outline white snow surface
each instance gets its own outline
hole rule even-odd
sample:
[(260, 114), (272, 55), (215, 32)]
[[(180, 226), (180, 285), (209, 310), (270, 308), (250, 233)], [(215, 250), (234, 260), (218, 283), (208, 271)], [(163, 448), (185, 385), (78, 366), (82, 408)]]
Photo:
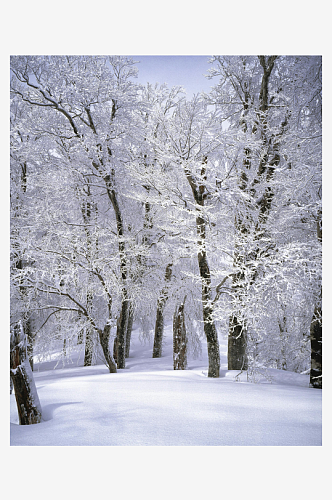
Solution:
[(207, 378), (208, 364), (205, 340), (200, 359), (188, 359), (188, 369), (184, 371), (173, 371), (171, 324), (165, 328), (165, 343), (162, 358), (152, 359), (152, 342), (141, 343), (137, 329), (133, 331), (130, 356), (126, 361), (126, 367), (111, 375), (103, 364), (83, 368), (81, 356), (73, 355), (71, 364), (62, 365), (54, 360), (35, 363), (33, 373), (43, 413), (43, 421), (39, 424), (20, 427), (14, 393), (10, 397), (10, 445), (15, 446), (264, 446), (320, 446), (322, 442), (322, 391), (309, 387), (309, 375), (277, 370), (267, 370), (268, 379), (262, 377), (258, 383), (247, 382), (246, 372), (235, 378), (240, 373), (227, 370), (227, 344), (225, 339), (220, 339), (221, 357), (220, 379)]

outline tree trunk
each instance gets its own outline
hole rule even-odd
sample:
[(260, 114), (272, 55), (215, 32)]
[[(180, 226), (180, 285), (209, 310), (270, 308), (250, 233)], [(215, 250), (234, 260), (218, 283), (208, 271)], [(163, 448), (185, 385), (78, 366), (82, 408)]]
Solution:
[(92, 329), (89, 325), (86, 329), (85, 342), (84, 366), (90, 366), (92, 365), (93, 351), (93, 337), (92, 339), (93, 331)]
[[(261, 156), (258, 168), (257, 176), (254, 180), (252, 187), (248, 187), (248, 173), (252, 166), (252, 153), (249, 147), (244, 148), (243, 168), (240, 175), (239, 184), (240, 190), (246, 193), (250, 192), (251, 197), (255, 197), (256, 193), (255, 186), (260, 183), (266, 173), (266, 182), (270, 181), (280, 161), (279, 148), (279, 138), (273, 145), (272, 150), (273, 156), (269, 162), (268, 149), (267, 128), (268, 130), (267, 115), (269, 98), (268, 89), (269, 81), (277, 56), (259, 56), (259, 60), (263, 70), (259, 98), (260, 105), (257, 114), (258, 121), (252, 131), (256, 135), (258, 122), (261, 128)], [(234, 313), (229, 320), (228, 353), (228, 370), (247, 370), (248, 366), (247, 347), (247, 334), (246, 323), (240, 320), (240, 313)], [(255, 227), (255, 240), (259, 243), (254, 251), (249, 260), (256, 260), (261, 246), (262, 231), (272, 204), (274, 194), (271, 188), (267, 186), (261, 199), (258, 203), (259, 207), (258, 222)], [(250, 223), (244, 216), (237, 216), (235, 222), (236, 231), (242, 239), (250, 232)], [(244, 272), (240, 271), (233, 279), (233, 289), (239, 296), (243, 291), (243, 286), (245, 278)], [(246, 255), (240, 256), (236, 249), (234, 260), (236, 266), (240, 264), (242, 268), (248, 268)], [(288, 113), (281, 125), (279, 136), (282, 136), (288, 121)], [(247, 133), (247, 124), (244, 118), (240, 122), (243, 132)], [(249, 96), (247, 94), (244, 106), (245, 113), (248, 108)], [(256, 277), (253, 273), (250, 280), (252, 285)]]
[(310, 328), (311, 348), (311, 360), (310, 381), (310, 385), (315, 388), (322, 389), (322, 309), (316, 306)]
[(229, 323), (228, 350), (228, 370), (247, 370), (248, 366), (248, 362), (246, 350), (246, 330), (243, 325), (238, 323), (238, 319), (235, 315), (230, 318)]
[[(212, 315), (213, 311), (213, 307), (211, 299), (211, 280), (210, 269), (208, 263), (205, 243), (206, 235), (206, 220), (203, 212), (205, 195), (205, 189), (204, 185), (199, 185), (189, 170), (185, 167), (185, 174), (191, 188), (196, 203), (196, 207), (199, 214), (196, 218), (196, 226), (198, 250), (198, 262), (201, 280), (202, 292), (203, 316), (204, 330), (207, 341), (209, 367), (208, 370), (208, 377), (218, 378), (220, 370), (220, 359), (218, 335)], [(206, 180), (206, 171), (207, 157), (203, 157), (201, 176), (203, 180)]]
[(209, 362), (208, 377), (218, 378), (220, 370), (220, 357), (218, 335), (212, 316), (213, 310), (211, 299), (211, 277), (205, 247), (205, 220), (201, 217), (197, 217), (197, 230), (199, 237), (199, 243), (200, 249), (198, 255), (198, 261), (201, 279), (202, 289), (203, 316), (204, 330), (207, 339), (208, 357)]
[(207, 339), (208, 359), (209, 360), (208, 377), (218, 378), (220, 369), (220, 359), (218, 335), (215, 325), (212, 318), (212, 314), (213, 310), (211, 304), (211, 289), (209, 269), (207, 263), (206, 256), (199, 258), (199, 264), (202, 281), (202, 291), (203, 315), (204, 331)]
[[(117, 333), (114, 339), (113, 346), (113, 357), (116, 364), (117, 364), (117, 358), (118, 348)], [(117, 331), (118, 333), (120, 318), (118, 318), (117, 323)]]
[[(127, 283), (127, 263), (125, 243), (123, 238), (124, 234), (122, 215), (118, 201), (116, 192), (114, 188), (114, 179), (115, 173), (112, 169), (112, 173), (104, 175), (103, 178), (106, 184), (107, 193), (113, 207), (115, 213), (117, 228), (119, 252), (122, 282), (123, 296), (120, 318), (117, 329), (116, 341), (117, 353), (116, 351), (117, 367), (120, 369), (125, 368), (126, 341), (126, 337), (130, 304), (128, 296)], [(109, 153), (111, 157), (111, 152), (109, 152)]]
[(212, 307), (207, 307), (203, 309), (204, 330), (207, 340), (208, 356), (209, 364), (208, 373), (208, 377), (217, 378), (219, 377), (220, 369), (220, 357), (219, 344), (217, 332), (214, 322), (211, 321)]
[[(94, 349), (93, 338), (93, 328), (89, 325), (88, 325), (85, 330), (85, 349), (84, 366), (90, 366), (92, 365), (93, 353)], [(92, 296), (91, 292), (87, 292), (87, 305), (86, 307), (89, 314), (91, 313), (92, 307)]]
[(160, 358), (162, 355), (162, 346), (164, 326), (164, 315), (163, 317), (164, 305), (160, 302), (159, 298), (158, 300), (156, 316), (155, 329), (154, 342), (152, 358)]
[(33, 345), (34, 341), (33, 334), (31, 326), (31, 322), (30, 318), (26, 318), (23, 324), (24, 331), (26, 332), (27, 338), (27, 352), (31, 370), (33, 370)]
[(10, 373), (14, 388), (19, 418), (20, 425), (27, 425), (41, 423), (42, 411), (27, 353), (27, 338), (23, 329), (22, 322), (19, 322), (14, 328), (10, 340)]
[(287, 348), (286, 350), (287, 342), (287, 327), (286, 308), (282, 304), (283, 316), (281, 321), (278, 317), (278, 323), (280, 335), (280, 342), (281, 346), (280, 350), (281, 352), (281, 356), (276, 360), (277, 362), (277, 367), (278, 369), (287, 370), (287, 363), (286, 356)]
[(126, 337), (126, 342), (125, 357), (128, 358), (130, 353), (130, 348), (131, 336), (133, 325), (135, 309), (133, 304), (134, 303), (130, 302), (129, 312), (127, 328)]
[(171, 263), (167, 265), (165, 275), (165, 285), (158, 300), (157, 305), (157, 309), (155, 327), (155, 331), (153, 351), (152, 358), (158, 358), (162, 356), (162, 346), (164, 327), (164, 311), (166, 304), (168, 296), (167, 297), (168, 289), (168, 284), (171, 279), (172, 273), (172, 268), (173, 264)]
[[(321, 306), (316, 305), (315, 308), (313, 317), (310, 328), (311, 348), (311, 361), (310, 380), (310, 384), (312, 387), (322, 389), (322, 310)], [(317, 222), (317, 237), (319, 242), (322, 243), (322, 215), (319, 211), (319, 219)]]
[[(25, 334), (27, 337), (27, 351), (30, 364), (32, 371), (33, 369), (33, 344), (34, 340), (31, 325), (31, 321), (29, 315), (29, 313), (25, 313), (23, 317), (23, 327)], [(21, 284), (19, 288), (23, 301), (25, 301), (27, 296), (27, 288)], [(16, 264), (16, 268), (22, 270), (24, 269), (24, 263), (21, 258)]]
[(125, 368), (126, 340), (126, 335), (128, 326), (129, 312), (130, 304), (129, 300), (125, 297), (122, 302), (122, 304), (120, 316), (120, 320), (117, 327), (116, 343), (117, 347), (117, 356), (116, 354), (117, 362), (117, 366), (120, 370)]
[[(92, 258), (92, 254), (93, 244), (91, 232), (89, 227), (92, 221), (92, 213), (95, 208), (91, 201), (91, 197), (90, 182), (87, 177), (86, 184), (83, 188), (83, 190), (85, 197), (82, 201), (81, 209), (82, 215), (84, 222), (85, 227), (84, 228), (86, 234), (87, 250), (88, 259), (91, 260)], [(85, 330), (85, 347), (84, 366), (91, 366), (93, 357), (93, 328), (89, 325)], [(91, 283), (91, 279), (89, 275), (88, 282), (88, 289), (86, 297), (86, 308), (89, 314), (91, 314), (92, 308), (93, 299), (92, 294), (90, 290)]]
[(78, 334), (77, 339), (77, 345), (79, 345), (83, 344), (83, 334), (84, 330), (82, 328)]
[[(228, 349), (228, 370), (247, 370), (248, 366), (247, 347), (247, 325), (244, 319), (240, 320), (240, 312), (234, 312), (231, 316), (229, 320)], [(244, 276), (244, 272), (240, 271), (233, 275), (233, 282), (232, 284), (235, 295), (239, 298), (243, 292)], [(243, 260), (236, 253), (235, 260), (235, 265), (243, 265)], [(238, 227), (240, 226), (243, 232), (247, 230), (243, 226), (238, 223)]]
[(110, 325), (105, 325), (104, 329), (102, 330), (98, 330), (100, 342), (103, 352), (106, 364), (111, 374), (112, 373), (116, 373), (117, 369), (115, 361), (110, 352), (109, 345), (110, 335), (111, 329)]
[(185, 370), (187, 367), (187, 338), (185, 325), (184, 312), (184, 308), (185, 298), (183, 302), (175, 311), (173, 321), (173, 362), (174, 370)]

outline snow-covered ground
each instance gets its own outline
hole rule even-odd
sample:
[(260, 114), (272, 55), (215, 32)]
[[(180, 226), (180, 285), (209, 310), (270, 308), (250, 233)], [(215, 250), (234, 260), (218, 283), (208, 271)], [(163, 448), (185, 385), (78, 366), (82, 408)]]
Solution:
[(245, 374), (235, 379), (238, 372), (227, 371), (226, 341), (221, 339), (221, 375), (219, 379), (207, 378), (207, 365), (206, 342), (203, 341), (202, 356), (198, 359), (189, 359), (187, 371), (174, 371), (172, 363), (172, 339), (171, 326), (167, 325), (165, 333), (165, 344), (163, 358), (152, 359), (152, 343), (140, 343), (137, 329), (133, 331), (131, 352), (126, 368), (111, 375), (104, 364), (86, 367), (73, 356), (73, 363), (64, 366), (53, 361), (35, 363), (34, 376), (43, 412), (43, 421), (39, 425), (19, 426), (14, 393), (10, 397), (10, 444), (16, 446), (158, 446), (202, 446), (298, 446), (311, 445), (318, 446), (322, 444), (322, 391), (309, 388), (309, 376), (276, 370), (268, 370), (269, 380), (262, 380), (258, 383), (247, 382)]

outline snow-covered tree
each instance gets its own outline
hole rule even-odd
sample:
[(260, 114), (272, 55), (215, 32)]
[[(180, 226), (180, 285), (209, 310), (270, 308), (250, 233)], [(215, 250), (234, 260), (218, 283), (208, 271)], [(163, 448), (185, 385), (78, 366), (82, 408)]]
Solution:
[(208, 261), (207, 248), (207, 233), (212, 209), (214, 204), (208, 202), (216, 194), (216, 173), (213, 163), (215, 153), (220, 146), (222, 129), (217, 124), (215, 115), (209, 110), (203, 100), (196, 96), (190, 102), (179, 102), (170, 118), (163, 120), (162, 125), (164, 137), (163, 143), (159, 143), (157, 152), (159, 156), (168, 162), (170, 170), (177, 173), (169, 192), (177, 193), (177, 197), (182, 201), (182, 217), (177, 216), (177, 224), (186, 249), (192, 257), (196, 255), (199, 273), (204, 331), (207, 340), (209, 361), (209, 377), (219, 377), (220, 361), (218, 337), (212, 314), (213, 310), (212, 303), (211, 273)]
[[(321, 98), (321, 61), (319, 57), (261, 56), (222, 57), (218, 55), (211, 60), (217, 65), (210, 74), (221, 78), (210, 99), (218, 106), (230, 147), (227, 153), (232, 156), (238, 184), (231, 187), (236, 201), (234, 213), (235, 228), (234, 251), (234, 268), (230, 317), (229, 348), (228, 357), (230, 369), (245, 369), (248, 365), (248, 356), (256, 361), (258, 352), (267, 354), (267, 349), (271, 349), (271, 343), (265, 340), (282, 338), (278, 355), (275, 351), (272, 357), (280, 361), (289, 339), (290, 329), (285, 325), (291, 323), (291, 319), (311, 310), (317, 294), (312, 272), (304, 273), (307, 278), (305, 300), (301, 292), (304, 288), (296, 277), (299, 263), (307, 270), (314, 264), (318, 288), (320, 283), (319, 273), (320, 259), (312, 230), (320, 210), (319, 192), (321, 183), (321, 118), (320, 114)], [(294, 352), (292, 341), (297, 342), (297, 351), (308, 338), (294, 333), (287, 348)], [(297, 304), (302, 306), (294, 309), (295, 303), (287, 291), (298, 297)], [(294, 223), (303, 230), (295, 230)], [(265, 298), (271, 295), (272, 302)]]

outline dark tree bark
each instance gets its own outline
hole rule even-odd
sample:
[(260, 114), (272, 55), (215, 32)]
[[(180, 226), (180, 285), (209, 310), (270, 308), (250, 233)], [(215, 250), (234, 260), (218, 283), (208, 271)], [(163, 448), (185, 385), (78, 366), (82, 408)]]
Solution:
[(121, 309), (120, 318), (118, 325), (116, 339), (117, 337), (117, 368), (121, 369), (125, 368), (126, 340), (126, 335), (128, 326), (129, 312), (130, 304), (129, 300), (123, 300)]
[[(313, 317), (310, 328), (311, 348), (311, 360), (310, 381), (310, 385), (315, 388), (322, 389), (322, 309), (321, 305), (316, 305), (315, 308)], [(317, 237), (319, 242), (322, 243), (322, 222), (321, 213), (319, 213), (319, 219), (317, 222)], [(320, 302), (322, 298), (322, 290), (320, 296)]]
[[(218, 336), (217, 331), (212, 316), (213, 311), (211, 299), (211, 283), (210, 270), (208, 264), (205, 250), (198, 253), (198, 260), (201, 278), (202, 286), (203, 317), (204, 326), (204, 330), (207, 340), (208, 356), (209, 362), (208, 375), (209, 377), (218, 378), (220, 370), (220, 356)], [(205, 225), (204, 227), (204, 235), (205, 233)]]
[(77, 339), (77, 345), (79, 345), (83, 344), (83, 337), (84, 331), (82, 328), (78, 334)]
[(157, 305), (154, 340), (153, 353), (152, 358), (158, 358), (162, 356), (162, 347), (164, 327), (164, 310), (167, 302), (168, 296), (168, 283), (170, 282), (172, 275), (172, 268), (173, 264), (171, 263), (167, 265), (165, 273), (165, 285), (162, 290), (160, 297), (158, 298)]
[(232, 316), (229, 321), (228, 351), (228, 370), (247, 370), (248, 366), (248, 360), (246, 350), (246, 329), (245, 325), (238, 323), (238, 319), (236, 316)]
[(42, 412), (32, 372), (27, 353), (27, 338), (23, 329), (22, 322), (16, 324), (11, 334), (10, 345), (10, 374), (14, 389), (20, 424), (25, 425), (40, 423), (42, 416)]
[[(88, 325), (85, 330), (85, 347), (84, 366), (90, 366), (92, 365), (93, 353), (93, 347), (94, 349), (93, 340), (93, 328), (89, 325)], [(88, 313), (91, 313), (92, 301), (92, 297), (90, 292), (88, 292), (87, 295), (87, 309)]]
[(64, 358), (66, 355), (67, 350), (66, 348), (67, 340), (68, 339), (64, 338), (63, 343), (62, 351)]
[[(86, 180), (86, 185), (83, 186), (82, 192), (84, 196), (81, 207), (81, 210), (84, 223), (84, 228), (86, 236), (87, 246), (87, 254), (91, 262), (92, 255), (93, 245), (91, 232), (90, 227), (92, 220), (92, 213), (95, 209), (94, 205), (91, 201), (91, 195), (90, 182), (88, 178)], [(91, 366), (93, 357), (93, 330), (90, 324), (85, 330), (85, 345), (84, 366)], [(86, 298), (86, 308), (89, 314), (91, 314), (92, 308), (92, 293), (88, 290)], [(90, 286), (90, 276), (88, 282)]]
[(162, 355), (162, 346), (164, 327), (164, 317), (163, 315), (164, 307), (159, 298), (158, 300), (157, 307), (155, 327), (154, 344), (152, 357), (155, 358), (160, 358)]
[(283, 312), (283, 316), (281, 321), (278, 317), (278, 323), (280, 335), (281, 349), (281, 359), (277, 359), (277, 367), (278, 369), (287, 370), (286, 351), (286, 341), (285, 337), (287, 334), (287, 322), (285, 306), (282, 305)]
[(184, 310), (185, 298), (183, 302), (175, 311), (173, 321), (173, 364), (174, 370), (185, 370), (187, 367), (187, 338), (185, 324), (184, 314)]
[(23, 322), (23, 326), (24, 330), (26, 333), (28, 342), (27, 343), (27, 352), (29, 361), (31, 368), (32, 371), (33, 369), (33, 354), (34, 336), (31, 323), (31, 319), (27, 316)]
[(310, 381), (310, 385), (314, 388), (322, 389), (322, 308), (315, 306), (314, 316), (310, 327), (311, 349), (311, 360)]
[[(228, 347), (228, 370), (247, 370), (248, 366), (247, 347), (247, 323), (245, 319), (241, 317), (240, 312), (233, 313), (229, 320)], [(240, 267), (240, 270), (232, 276), (232, 288), (235, 295), (239, 298), (245, 292), (243, 291), (245, 276), (242, 269), (245, 263), (243, 255), (242, 257), (236, 247), (234, 259), (234, 264), (236, 267)], [(242, 235), (247, 235), (247, 228), (245, 223), (242, 219), (236, 218), (236, 230)]]
[[(118, 348), (117, 333), (116, 335), (114, 339), (113, 346), (113, 357), (115, 361), (116, 365), (117, 363), (117, 356)], [(118, 332), (119, 327), (120, 317), (117, 320), (117, 332)]]
[(93, 353), (93, 346), (92, 333), (92, 329), (89, 327), (86, 328), (85, 343), (84, 366), (90, 366), (92, 365)]
[(109, 346), (109, 344), (111, 328), (109, 325), (106, 325), (103, 330), (99, 329), (98, 331), (100, 343), (102, 348), (106, 364), (108, 368), (110, 373), (116, 373), (117, 369), (115, 361), (111, 354)]
[(129, 359), (130, 349), (131, 337), (133, 325), (135, 310), (134, 306), (132, 302), (130, 302), (129, 312), (128, 319), (126, 337), (126, 342), (125, 357)]

